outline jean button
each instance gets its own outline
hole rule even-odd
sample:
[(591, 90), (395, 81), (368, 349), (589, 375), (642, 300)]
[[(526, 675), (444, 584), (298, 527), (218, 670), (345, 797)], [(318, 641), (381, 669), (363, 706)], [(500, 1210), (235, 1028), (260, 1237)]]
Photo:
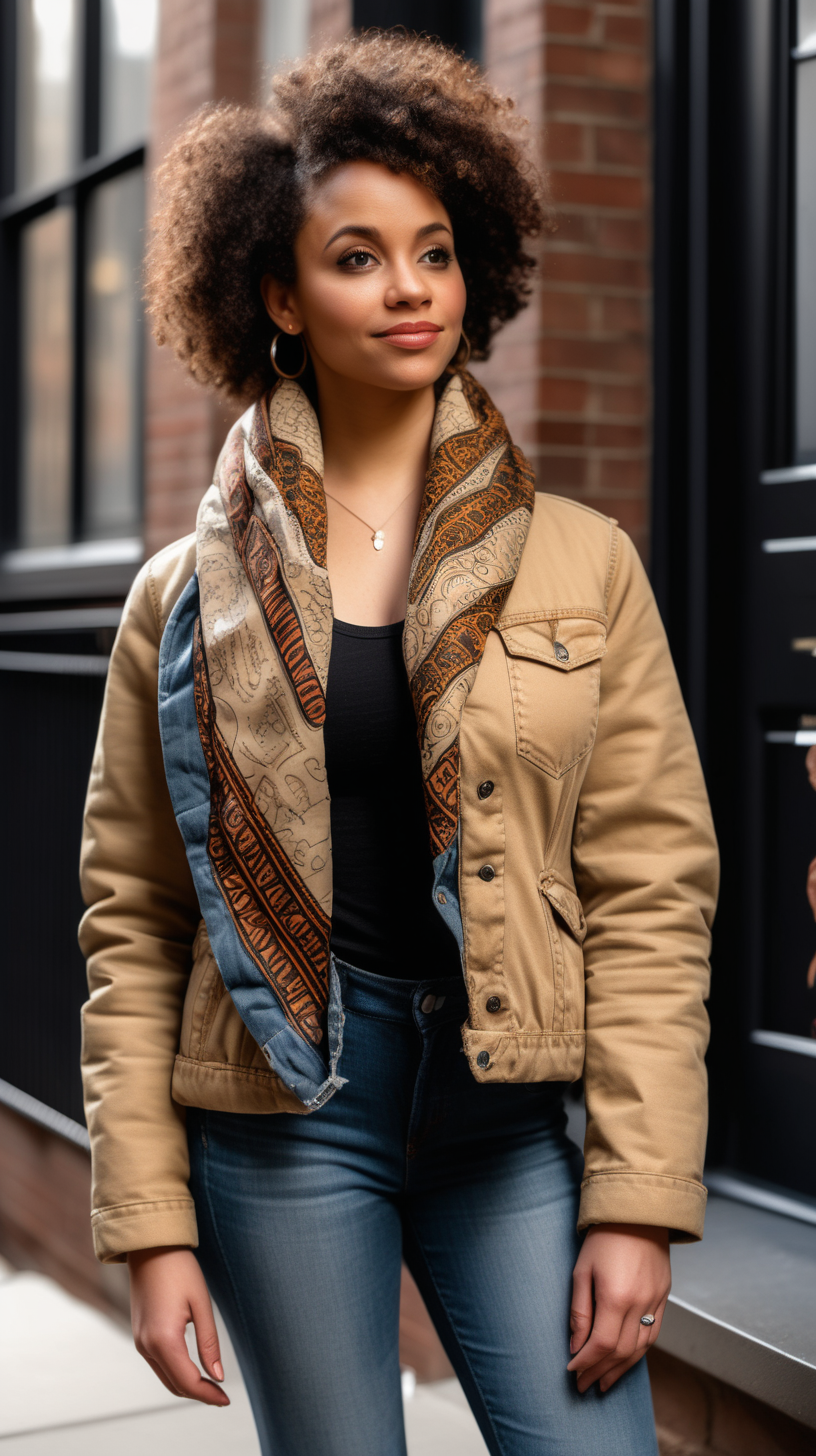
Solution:
[(495, 870), (491, 864), (484, 864), (478, 872), (481, 879), (486, 882), (492, 881), (495, 877)]
[(486, 800), (494, 791), (494, 781), (486, 780), (479, 784), (477, 791), (479, 799)]
[(427, 994), (423, 999), (421, 1003), (421, 1009), (423, 1013), (428, 1014), (434, 1010), (436, 1003), (436, 997), (432, 994)]
[(478, 1066), (483, 1069), (488, 1068), (490, 1061), (490, 1055), (485, 1049), (478, 1054), (476, 1060)]
[(501, 1002), (499, 997), (495, 996), (490, 996), (486, 1002), (486, 1010), (491, 1013), (498, 1012), (501, 1008)]

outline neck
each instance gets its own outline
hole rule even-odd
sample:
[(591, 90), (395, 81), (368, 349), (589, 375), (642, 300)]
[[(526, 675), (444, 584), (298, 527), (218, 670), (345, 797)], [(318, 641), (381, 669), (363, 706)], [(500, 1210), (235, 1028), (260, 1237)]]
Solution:
[(334, 376), (325, 379), (318, 376), (319, 409), (324, 458), (324, 479), (334, 492), (352, 491), (356, 494), (376, 493), (392, 497), (422, 486), (426, 473), (436, 402), (432, 384), (415, 391), (396, 391), (366, 386)]

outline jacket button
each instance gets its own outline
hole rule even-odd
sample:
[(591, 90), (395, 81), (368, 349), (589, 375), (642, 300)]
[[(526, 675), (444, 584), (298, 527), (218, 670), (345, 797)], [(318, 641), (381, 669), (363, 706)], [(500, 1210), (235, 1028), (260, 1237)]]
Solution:
[(499, 997), (495, 996), (490, 996), (486, 1002), (486, 1010), (491, 1013), (498, 1012), (501, 1008), (501, 1002)]
[(488, 798), (493, 793), (494, 787), (494, 781), (486, 780), (478, 785), (478, 797), (483, 800)]
[(488, 1067), (490, 1062), (490, 1058), (489, 1054), (485, 1049), (478, 1054), (476, 1060), (478, 1066), (483, 1069)]
[(569, 651), (561, 642), (556, 641), (553, 645), (556, 658), (561, 661), (569, 661)]
[(478, 872), (481, 879), (487, 882), (492, 881), (495, 877), (495, 871), (492, 865), (484, 864)]

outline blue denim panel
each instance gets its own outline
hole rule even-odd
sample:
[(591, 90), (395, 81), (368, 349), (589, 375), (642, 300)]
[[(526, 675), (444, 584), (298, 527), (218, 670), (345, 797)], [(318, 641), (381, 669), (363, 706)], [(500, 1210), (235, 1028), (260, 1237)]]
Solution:
[[(460, 952), (463, 957), (463, 933), (458, 886), (458, 833), (448, 847), (433, 860), (433, 884), (432, 891), (434, 904), (441, 917), (456, 939)], [(441, 892), (445, 898), (444, 903), (440, 902), (438, 897)]]
[(329, 1070), (321, 1055), (292, 1028), (274, 991), (243, 946), (226, 903), (214, 879), (207, 849), (210, 808), (209, 778), (200, 740), (194, 700), (193, 635), (200, 608), (197, 574), (194, 574), (172, 611), (162, 639), (159, 662), (158, 712), (166, 776), (175, 814), (184, 842), (201, 910), (222, 979), (238, 1011), (274, 1071), (309, 1110), (323, 1105), (345, 1081), (336, 1074), (342, 1043), (342, 1013), (339, 983), (335, 970), (330, 973), (329, 1034)]

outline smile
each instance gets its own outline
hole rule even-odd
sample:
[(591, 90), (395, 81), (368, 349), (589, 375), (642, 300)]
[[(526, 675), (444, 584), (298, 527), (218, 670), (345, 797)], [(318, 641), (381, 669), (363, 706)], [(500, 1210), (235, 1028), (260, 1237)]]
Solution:
[(420, 320), (415, 322), (399, 324), (374, 336), (402, 348), (419, 349), (427, 347), (436, 341), (442, 331), (442, 327), (425, 320)]

